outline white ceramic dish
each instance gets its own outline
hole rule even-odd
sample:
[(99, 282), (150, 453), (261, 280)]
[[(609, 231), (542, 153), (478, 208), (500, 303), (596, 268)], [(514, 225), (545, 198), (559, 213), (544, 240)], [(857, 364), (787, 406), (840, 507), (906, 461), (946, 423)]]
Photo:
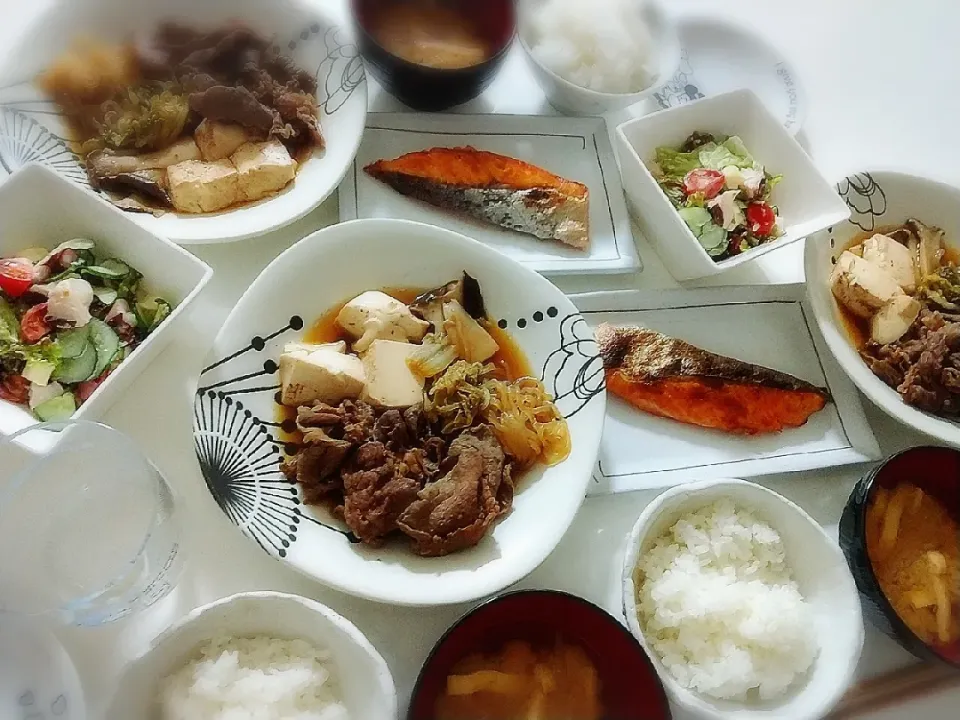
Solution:
[[(714, 720), (759, 720), (772, 717), (793, 720), (820, 720), (837, 704), (853, 679), (864, 641), (864, 628), (858, 592), (841, 550), (814, 519), (793, 503), (767, 488), (740, 480), (717, 480), (699, 482), (666, 491), (649, 504), (640, 516), (629, 537), (623, 568), (623, 604), (628, 625), (650, 656), (670, 698), (675, 704), (698, 717)], [(635, 570), (640, 554), (684, 514), (722, 498), (727, 498), (753, 511), (772, 526), (782, 537), (795, 580), (813, 612), (815, 629), (820, 652), (813, 666), (793, 691), (778, 701), (750, 704), (715, 700), (686, 689), (676, 681), (646, 641), (637, 616)]]
[[(645, 0), (643, 11), (654, 43), (657, 72), (651, 84), (641, 91), (630, 93), (612, 93), (596, 91), (575, 84), (565, 79), (541, 63), (530, 49), (531, 33), (529, 15), (542, 0), (521, 0), (518, 12), (518, 37), (534, 76), (543, 90), (548, 102), (562, 112), (574, 115), (597, 115), (625, 108), (651, 96), (674, 76), (680, 64), (681, 49), (674, 23), (658, 1)], [(585, 2), (584, 7), (589, 9), (589, 4)]]
[(158, 636), (141, 656), (130, 664), (117, 685), (118, 690), (106, 716), (107, 720), (158, 720), (155, 698), (159, 682), (187, 662), (201, 643), (214, 637), (264, 635), (286, 639), (301, 639), (319, 648), (328, 648), (331, 652), (344, 702), (351, 718), (367, 720), (394, 720), (397, 713), (396, 691), (388, 666), (379, 653), (351, 622), (320, 603), (298, 596), (273, 592), (248, 592), (221, 599), (192, 611)]
[[(850, 212), (833, 188), (821, 175), (810, 158), (751, 90), (739, 90), (671, 108), (620, 124), (615, 133), (625, 193), (644, 236), (653, 244), (665, 266), (676, 279), (685, 280), (718, 274), (844, 220)], [(720, 262), (712, 260), (681, 218), (648, 169), (646, 163), (653, 161), (658, 146), (678, 147), (694, 130), (739, 136), (753, 156), (772, 174), (783, 174), (783, 179), (772, 192), (771, 201), (778, 207), (784, 232), (782, 237)]]
[(853, 174), (840, 182), (837, 188), (851, 210), (850, 219), (808, 239), (805, 247), (804, 264), (807, 292), (817, 322), (828, 346), (840, 365), (858, 387), (875, 405), (895, 419), (925, 434), (956, 447), (960, 447), (960, 424), (917, 409), (904, 403), (899, 394), (874, 374), (863, 361), (851, 341), (830, 288), (829, 277), (836, 259), (857, 237), (887, 225), (898, 225), (912, 217), (945, 230), (947, 243), (954, 249), (960, 248), (960, 190), (934, 181), (901, 173), (880, 171)]
[(801, 128), (807, 113), (806, 97), (796, 71), (777, 49), (748, 28), (716, 16), (684, 14), (675, 20), (682, 51), (679, 68), (673, 78), (656, 92), (653, 99), (663, 109), (691, 102), (697, 99), (743, 88), (751, 89), (791, 135), (795, 135)]
[[(480, 240), (536, 271), (549, 274), (566, 274), (628, 272), (642, 269), (635, 244), (606, 123), (600, 118), (567, 118), (552, 116), (371, 113), (359, 152), (340, 187), (340, 219), (375, 218), (405, 219), (442, 226)], [(434, 147), (456, 147), (465, 145), (521, 159), (540, 166), (563, 177), (586, 184), (590, 193), (590, 248), (584, 251), (485, 223), (404, 196), (362, 171), (368, 163)]]
[[(267, 552), (286, 561), (290, 566), (339, 590), (390, 604), (433, 605), (469, 601), (503, 589), (535, 569), (557, 545), (581, 505), (597, 456), (605, 404), (602, 375), (580, 373), (596, 362), (597, 346), (572, 302), (544, 278), (478, 242), (441, 228), (400, 220), (362, 220), (335, 225), (305, 238), (274, 260), (240, 299), (216, 340), (210, 364), (202, 373), (195, 403), (195, 445), (207, 486), (224, 513)], [(480, 281), (489, 315), (511, 334), (568, 419), (572, 442), (572, 454), (558, 466), (532, 468), (521, 479), (511, 512), (495, 524), (476, 548), (439, 558), (419, 558), (403, 543), (392, 543), (378, 550), (352, 543), (344, 527), (326, 509), (301, 506), (297, 488), (280, 473), (282, 439), (278, 436), (277, 361), (284, 344), (300, 338), (304, 329), (334, 307), (365, 290), (389, 287), (434, 288), (458, 276), (465, 270)]]
[(638, 325), (662, 332), (714, 352), (782, 371), (829, 390), (832, 401), (800, 427), (762, 436), (741, 436), (680, 423), (639, 411), (618, 398), (609, 397), (598, 465), (588, 492), (593, 495), (645, 490), (699, 480), (725, 478), (735, 474), (744, 477), (808, 470), (878, 460), (882, 455), (865, 416), (857, 390), (833, 359), (813, 319), (813, 314), (806, 302), (803, 284), (712, 288), (693, 290), (620, 291), (590, 293), (571, 297), (591, 328), (605, 321), (615, 325)]
[(279, 0), (267, 3), (256, 0), (166, 0), (160, 3), (143, 0), (89, 0), (81, 3), (60, 0), (38, 19), (30, 31), (22, 34), (21, 47), (12, 48), (9, 56), (17, 62), (3, 70), (0, 97), (0, 145), (6, 170), (11, 171), (32, 160), (42, 162), (78, 183), (87, 184), (85, 173), (63, 143), (64, 128), (52, 104), (31, 82), (80, 36), (119, 42), (152, 30), (163, 21), (176, 20), (195, 27), (212, 28), (240, 19), (278, 44), (300, 66), (317, 73), (320, 122), (327, 146), (303, 163), (294, 183), (275, 197), (218, 213), (193, 216), (171, 212), (159, 217), (143, 214), (130, 214), (137, 222), (152, 232), (186, 244), (225, 242), (259, 235), (289, 223), (307, 214), (335, 190), (357, 150), (364, 127), (367, 103), (366, 82), (361, 60), (345, 30), (337, 26), (320, 6), (299, 0)]
[[(88, 238), (95, 241), (99, 251), (123, 260), (144, 274), (144, 287), (170, 301), (174, 308), (171, 314), (108, 378), (74, 414), (75, 419), (95, 420), (100, 418), (160, 352), (187, 320), (187, 312), (214, 272), (207, 265), (183, 249), (147, 230), (88, 190), (79, 187), (40, 165), (29, 165), (18, 172), (0, 188), (0, 215), (3, 219), (3, 232), (0, 236), (0, 257), (8, 257), (27, 247), (53, 247), (72, 238)], [(8, 435), (37, 422), (34, 416), (22, 407), (5, 401), (0, 401), (0, 433)]]
[(53, 634), (27, 618), (0, 612), (0, 717), (12, 720), (27, 718), (66, 720), (83, 720), (87, 717), (83, 690), (75, 667), (69, 656)]

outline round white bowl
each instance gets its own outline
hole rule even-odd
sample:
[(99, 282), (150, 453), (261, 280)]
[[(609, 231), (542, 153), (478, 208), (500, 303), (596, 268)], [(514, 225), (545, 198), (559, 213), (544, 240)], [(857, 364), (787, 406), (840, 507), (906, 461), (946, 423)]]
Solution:
[(886, 225), (900, 224), (912, 217), (926, 224), (940, 227), (946, 232), (946, 242), (955, 248), (960, 247), (960, 189), (931, 180), (897, 172), (879, 171), (855, 173), (838, 183), (838, 189), (851, 211), (849, 219), (808, 238), (805, 245), (804, 262), (807, 293), (817, 322), (829, 348), (842, 368), (865, 395), (882, 410), (898, 421), (954, 447), (960, 447), (960, 424), (907, 405), (898, 393), (873, 373), (859, 355), (845, 327), (836, 301), (830, 289), (829, 276), (837, 259), (856, 237)]
[[(839, 546), (828, 536), (816, 521), (795, 504), (767, 488), (740, 480), (731, 479), (700, 482), (679, 486), (663, 493), (647, 506), (635, 525), (628, 540), (622, 575), (624, 612), (629, 627), (650, 656), (671, 700), (679, 706), (701, 717), (716, 720), (759, 720), (776, 717), (792, 720), (818, 720), (826, 715), (842, 697), (853, 678), (863, 645), (864, 628), (858, 591)], [(815, 631), (820, 652), (811, 669), (786, 696), (775, 701), (750, 703), (716, 700), (680, 686), (646, 640), (637, 615), (635, 572), (639, 556), (683, 515), (724, 498), (754, 512), (781, 534), (794, 577), (813, 612)]]
[(33, 83), (33, 78), (52, 64), (78, 38), (88, 37), (109, 42), (123, 42), (150, 32), (164, 21), (174, 21), (202, 29), (211, 29), (239, 20), (272, 40), (300, 67), (316, 73), (320, 126), (327, 144), (302, 162), (294, 182), (274, 196), (216, 213), (194, 215), (170, 211), (159, 217), (141, 213), (129, 213), (130, 218), (153, 233), (182, 244), (222, 243), (260, 235), (291, 223), (311, 211), (336, 189), (358, 150), (365, 123), (367, 107), (367, 88), (362, 62), (346, 29), (338, 25), (324, 5), (303, 0), (166, 0), (157, 3), (150, 0), (56, 0), (10, 50), (8, 64), (0, 70), (4, 88), (16, 99), (0, 108), (0, 144), (5, 148), (4, 163), (11, 172), (31, 160), (42, 162), (81, 186), (89, 186), (86, 174), (60, 138), (65, 134), (63, 123), (52, 102)]
[[(543, 277), (496, 250), (457, 233), (422, 223), (389, 219), (365, 219), (334, 225), (302, 239), (268, 265), (237, 303), (218, 335), (195, 398), (194, 443), (208, 490), (226, 516), (263, 549), (303, 573), (344, 592), (386, 603), (425, 606), (471, 601), (502, 590), (534, 570), (558, 544), (581, 505), (597, 459), (605, 407), (602, 365), (593, 333), (569, 298)], [(279, 470), (285, 445), (277, 430), (277, 361), (285, 344), (301, 339), (303, 331), (332, 308), (367, 290), (387, 288), (434, 288), (467, 272), (480, 282), (489, 318), (508, 331), (567, 419), (572, 443), (570, 456), (553, 466), (536, 465), (520, 477), (511, 511), (494, 523), (477, 546), (442, 557), (419, 557), (403, 542), (392, 542), (379, 549), (359, 544), (326, 508), (302, 505), (297, 489)]]
[(196, 609), (175, 623), (154, 640), (148, 650), (128, 667), (118, 684), (118, 689), (106, 716), (107, 720), (153, 720), (157, 717), (156, 696), (160, 681), (178, 669), (191, 658), (202, 642), (221, 635), (244, 636), (265, 635), (289, 639), (301, 639), (318, 647), (330, 649), (345, 707), (351, 717), (366, 720), (394, 720), (397, 715), (397, 699), (393, 679), (385, 661), (378, 652), (353, 624), (326, 606), (299, 596), (274, 592), (248, 592), (227, 597)]
[[(644, 10), (655, 48), (657, 72), (650, 85), (641, 91), (630, 93), (610, 93), (593, 90), (572, 83), (545, 66), (535, 57), (527, 40), (529, 33), (529, 14), (535, 6), (545, 0), (520, 0), (518, 11), (518, 37), (536, 79), (551, 104), (563, 113), (574, 115), (597, 115), (625, 108), (651, 96), (672, 79), (679, 67), (681, 58), (681, 48), (676, 27), (672, 19), (659, 3), (653, 0), (644, 0)], [(585, 9), (589, 12), (589, 2), (584, 0)]]

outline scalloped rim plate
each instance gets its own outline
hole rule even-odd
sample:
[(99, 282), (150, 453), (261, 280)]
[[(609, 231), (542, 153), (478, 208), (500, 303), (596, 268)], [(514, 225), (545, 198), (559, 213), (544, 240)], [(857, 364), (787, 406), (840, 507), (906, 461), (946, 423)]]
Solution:
[[(557, 545), (580, 507), (597, 458), (605, 406), (602, 365), (593, 335), (570, 300), (546, 279), (478, 242), (448, 230), (403, 220), (356, 220), (315, 232), (283, 253), (266, 268), (238, 302), (215, 341), (210, 363), (202, 372), (195, 400), (194, 444), (207, 487), (223, 512), (265, 551), (307, 575), (344, 592), (387, 603), (426, 606), (469, 601), (499, 591), (533, 571)], [(365, 290), (392, 287), (430, 288), (438, 286), (466, 270), (480, 281), (490, 317), (511, 334), (555, 397), (569, 424), (573, 446), (569, 458), (554, 467), (537, 466), (521, 477), (511, 513), (500, 519), (477, 547), (441, 558), (419, 558), (401, 541), (376, 550), (361, 546), (327, 510), (303, 506), (297, 489), (280, 472), (281, 455), (289, 450), (279, 435), (277, 360), (284, 344), (301, 338), (302, 330), (330, 309)]]

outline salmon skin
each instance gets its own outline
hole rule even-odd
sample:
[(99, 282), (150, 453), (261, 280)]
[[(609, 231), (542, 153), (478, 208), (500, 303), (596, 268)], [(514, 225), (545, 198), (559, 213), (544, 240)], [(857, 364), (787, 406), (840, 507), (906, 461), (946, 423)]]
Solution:
[(598, 329), (596, 335), (604, 365), (608, 390), (640, 410), (689, 424), (740, 434), (752, 435), (777, 432), (802, 425), (830, 399), (828, 391), (785, 373), (709, 352), (677, 339), (641, 327), (617, 327), (604, 323)]
[(589, 192), (585, 185), (562, 178), (534, 165), (509, 157), (468, 147), (438, 148), (409, 153), (393, 160), (379, 160), (365, 167), (365, 172), (403, 194), (442, 208), (460, 212), (493, 224), (543, 239), (557, 240), (578, 249), (586, 249), (589, 244)]

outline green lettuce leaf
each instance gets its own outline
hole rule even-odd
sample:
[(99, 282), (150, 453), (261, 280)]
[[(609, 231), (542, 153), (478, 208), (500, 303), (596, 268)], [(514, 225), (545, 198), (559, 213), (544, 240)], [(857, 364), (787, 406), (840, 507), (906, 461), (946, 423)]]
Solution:
[(13, 344), (19, 343), (20, 339), (20, 324), (13, 308), (6, 299), (0, 296), (0, 345)]
[(690, 171), (700, 167), (700, 160), (698, 151), (684, 153), (669, 147), (657, 147), (655, 161), (666, 178), (681, 179)]
[(724, 140), (721, 144), (709, 143), (701, 147), (699, 151), (699, 159), (703, 167), (716, 170), (721, 170), (726, 167), (731, 166), (742, 168), (759, 168), (755, 161), (738, 136), (732, 136)]

